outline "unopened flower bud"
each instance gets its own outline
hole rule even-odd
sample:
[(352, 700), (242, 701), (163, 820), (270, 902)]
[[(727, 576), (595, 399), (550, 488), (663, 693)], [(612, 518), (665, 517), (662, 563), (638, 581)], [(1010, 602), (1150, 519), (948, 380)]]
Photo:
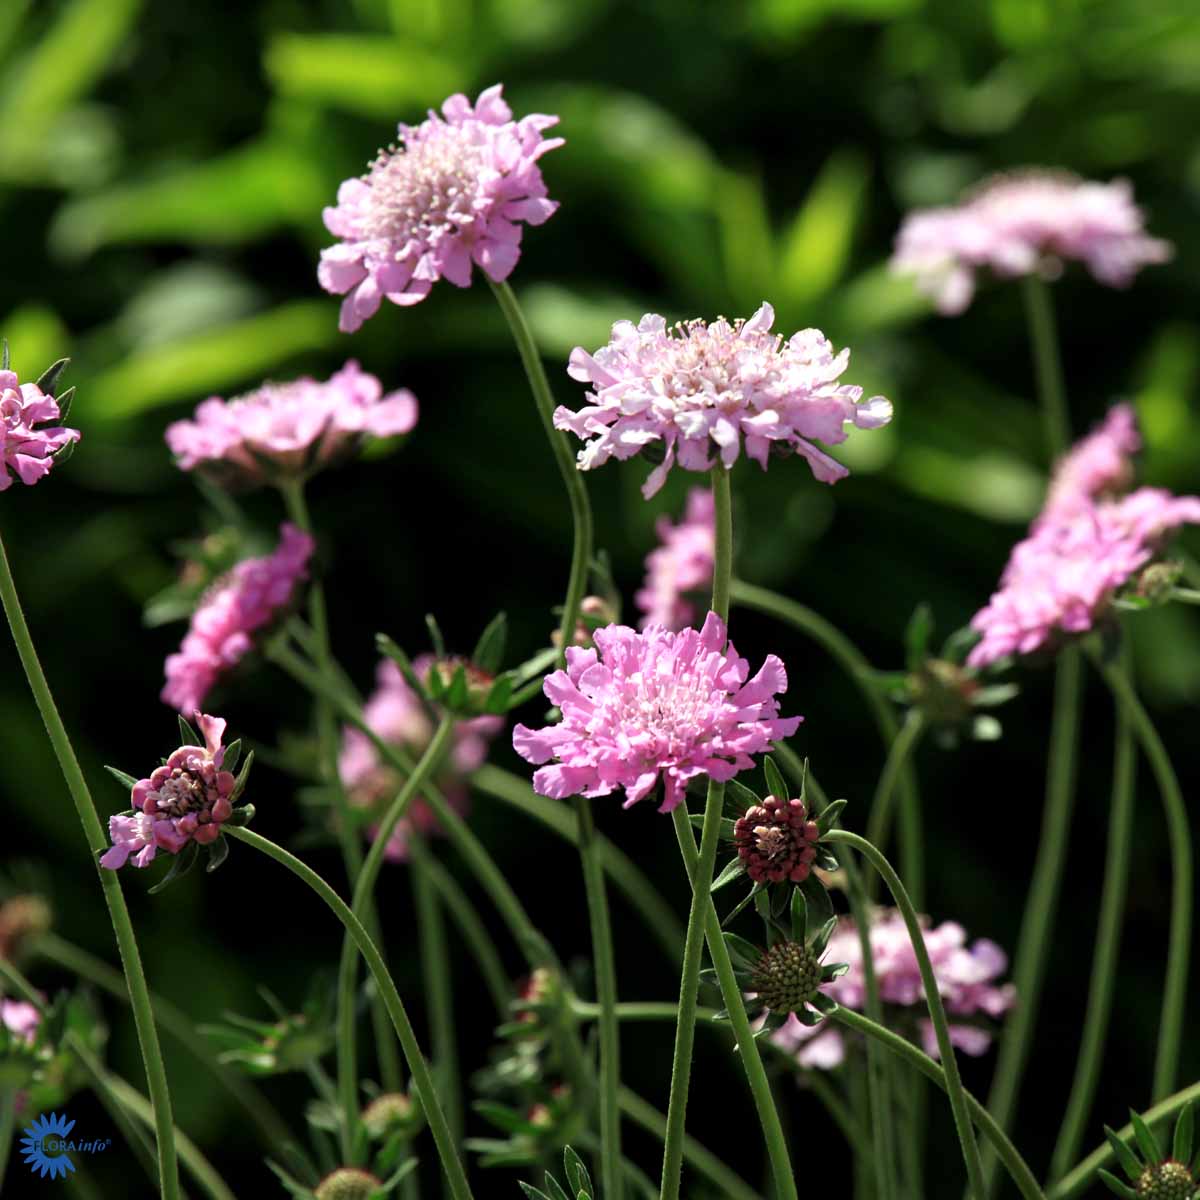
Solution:
[(751, 974), (751, 987), (765, 1007), (776, 1013), (797, 1012), (816, 997), (822, 974), (822, 965), (809, 947), (800, 941), (782, 941), (767, 950)]
[(367, 1171), (351, 1167), (342, 1167), (327, 1176), (317, 1187), (314, 1193), (316, 1200), (369, 1200), (374, 1193), (383, 1186), (381, 1181)]
[(419, 1106), (405, 1093), (385, 1093), (374, 1100), (362, 1113), (363, 1123), (370, 1137), (375, 1140), (382, 1140), (394, 1132), (415, 1133), (422, 1123), (422, 1116)]
[(816, 822), (809, 820), (804, 802), (799, 799), (783, 799), (769, 796), (759, 805), (751, 806), (734, 825), (734, 842), (748, 874), (755, 883), (803, 882), (811, 871), (820, 834)]
[(1170, 598), (1170, 594), (1177, 584), (1182, 574), (1182, 567), (1176, 562), (1157, 562), (1150, 565), (1143, 570), (1137, 580), (1135, 587), (1136, 594), (1152, 603), (1164, 603)]

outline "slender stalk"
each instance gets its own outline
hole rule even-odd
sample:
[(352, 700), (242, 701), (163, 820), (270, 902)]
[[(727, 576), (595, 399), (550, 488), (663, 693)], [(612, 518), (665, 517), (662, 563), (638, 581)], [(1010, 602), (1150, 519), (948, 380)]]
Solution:
[(1168, 957), (1154, 1074), (1152, 1098), (1159, 1101), (1174, 1089), (1178, 1071), (1185, 1014), (1190, 952), (1194, 866), (1189, 818), (1177, 777), (1165, 748), (1150, 718), (1138, 699), (1128, 674), (1105, 662), (1098, 652), (1092, 649), (1092, 658), (1132, 726), (1155, 775), (1167, 820), (1172, 866), (1172, 899)]
[[(1111, 1165), (1114, 1155), (1111, 1145), (1106, 1141), (1067, 1175), (1051, 1187), (1048, 1194), (1048, 1200), (1073, 1200), (1095, 1181), (1096, 1170)], [(1146, 1124), (1153, 1127), (1181, 1111), (1191, 1101), (1200, 1099), (1200, 1081), (1173, 1094), (1141, 1114)], [(1116, 1133), (1120, 1139), (1128, 1143), (1134, 1132), (1131, 1124), (1127, 1124)]]
[[(114, 932), (130, 996), (137, 1035), (155, 1119), (159, 1183), (164, 1200), (179, 1200), (180, 1190), (171, 1102), (165, 1067), (153, 1019), (147, 983), (134, 932), (117, 872), (101, 868), (96, 866)], [(89, 848), (95, 858), (105, 849), (107, 841), (87, 785), (43, 671), (22, 610), (2, 539), (0, 539), (0, 597), (25, 674), (77, 811)]]
[[(885, 750), (890, 753), (901, 726), (892, 707), (873, 682), (873, 670), (868, 660), (848, 638), (830, 622), (809, 608), (769, 590), (734, 579), (731, 589), (731, 602), (772, 616), (811, 638), (835, 660), (858, 689), (877, 725)], [(902, 876), (909, 881), (910, 894), (919, 908), (924, 902), (920, 794), (912, 759), (906, 755), (899, 762), (900, 820), (900, 859)]]
[(623, 1190), (623, 1175), (621, 1167), (619, 1026), (616, 1018), (617, 982), (612, 932), (600, 850), (590, 801), (583, 797), (575, 797), (574, 804), (578, 828), (578, 838), (591, 931), (597, 996), (600, 1008), (599, 1027), (599, 1099), (602, 1193), (613, 1200), (620, 1200)]
[(545, 372), (530, 329), (514, 293), (506, 282), (491, 283), (491, 287), (508, 323), (520, 356), (533, 396), (567, 492), (574, 526), (574, 538), (568, 586), (560, 629), (560, 661), (565, 661), (565, 649), (573, 644), (580, 606), (586, 586), (592, 551), (593, 521), (586, 489), (564, 434), (554, 428), (553, 419), (555, 404)]
[(1136, 757), (1131, 723), (1122, 705), (1117, 704), (1113, 772), (1105, 868), (1086, 1012), (1073, 1083), (1052, 1157), (1049, 1179), (1061, 1178), (1077, 1158), (1092, 1107), (1099, 1078), (1114, 993), (1132, 843)]
[(842, 843), (852, 847), (865, 856), (884, 879), (905, 922), (921, 976), (927, 1004), (946, 1078), (947, 1090), (967, 1170), (970, 1190), (980, 1199), (984, 1194), (983, 1173), (979, 1153), (970, 1119), (939, 988), (929, 958), (918, 916), (898, 875), (880, 851), (865, 839), (848, 831), (835, 829), (826, 834), (826, 840), (832, 844)]
[[(687, 1136), (684, 1143), (685, 1161), (718, 1188), (721, 1195), (729, 1200), (761, 1200), (758, 1194), (730, 1168), (696, 1139)], [(652, 1105), (627, 1087), (621, 1087), (619, 1094), (620, 1108), (633, 1122), (660, 1140), (664, 1138), (667, 1126), (666, 1117)]]
[(1046, 442), (1051, 458), (1056, 458), (1064, 452), (1070, 440), (1070, 424), (1052, 300), (1047, 284), (1034, 273), (1023, 279), (1023, 294), (1030, 338), (1032, 342), (1035, 372), (1043, 417)]
[[(339, 1104), (344, 1115), (343, 1150), (347, 1163), (353, 1163), (355, 1150), (362, 1142), (356, 1135), (360, 1118), (355, 1030), (355, 1001), (357, 985), (356, 937), (349, 931), (343, 942), (337, 984), (337, 1068)], [(454, 719), (446, 715), (442, 720), (416, 766), (412, 769), (378, 829), (354, 885), (352, 906), (357, 921), (368, 910), (387, 845), (401, 816), (405, 813), (413, 797), (423, 786), (448, 745), (453, 732)]]
[(453, 986), (442, 906), (428, 866), (430, 853), (420, 834), (411, 829), (409, 836), (410, 865), (424, 986), (424, 999), (430, 1033), (434, 1070), (452, 1136), (458, 1144), (463, 1137), (463, 1115), (459, 1076)]
[[(891, 745), (873, 797), (866, 838), (873, 844), (882, 847), (886, 845), (890, 835), (893, 813), (893, 801), (897, 794), (897, 784), (906, 766), (910, 763), (926, 727), (925, 721), (919, 710), (911, 709)], [(915, 869), (919, 882), (923, 877), (924, 870), (920, 830), (907, 828), (905, 824), (911, 817), (901, 808), (902, 835), (900, 845), (905, 857), (902, 861), (902, 870), (906, 860), (909, 869)], [(873, 895), (874, 889), (868, 884), (868, 894)]]
[[(1048, 765), (1046, 800), (1038, 849), (1014, 960), (1013, 980), (1020, 1002), (1008, 1017), (987, 1107), (1002, 1129), (1010, 1129), (1023, 1073), (1027, 1062), (1057, 909), (1075, 791), (1075, 772), (1081, 693), (1081, 668), (1078, 648), (1069, 646), (1060, 651), (1057, 661)], [(996, 1158), (991, 1153), (985, 1155), (984, 1168), (988, 1196), (993, 1196), (998, 1183)]]
[[(642, 871), (617, 845), (598, 833), (595, 839), (601, 864), (613, 883), (622, 893), (673, 961), (681, 958), (684, 939), (684, 928), (672, 908)], [(560, 803), (535, 794), (527, 779), (488, 763), (470, 777), (474, 787), (535, 819), (572, 845), (578, 845), (579, 833), (577, 817)]]
[(357, 916), (319, 875), (288, 851), (247, 828), (227, 827), (227, 835), (254, 847), (284, 866), (315, 891), (340, 920), (365, 960), (390, 1016), (411, 1074), (412, 1085), (423, 1108), (444, 1172), (450, 1183), (451, 1194), (458, 1200), (471, 1200), (472, 1193), (454, 1143), (430, 1073), (396, 987), (380, 954)]
[[(219, 1063), (201, 1038), (197, 1037), (193, 1021), (184, 1013), (159, 995), (151, 993), (151, 1003), (156, 1023), (193, 1054), (236, 1101), (258, 1129), (264, 1143), (272, 1149), (293, 1140), (293, 1135), (277, 1111), (257, 1088), (241, 1075)], [(122, 974), (86, 951), (50, 933), (38, 935), (33, 945), (34, 954), (84, 979), (125, 1003), (129, 1003), (129, 994)]]

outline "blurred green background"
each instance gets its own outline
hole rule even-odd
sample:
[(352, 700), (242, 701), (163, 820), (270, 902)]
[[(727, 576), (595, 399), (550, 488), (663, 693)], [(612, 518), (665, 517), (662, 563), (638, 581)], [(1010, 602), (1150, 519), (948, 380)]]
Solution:
[[(895, 401), (895, 423), (843, 447), (852, 478), (829, 490), (795, 460), (737, 468), (738, 573), (796, 597), (833, 619), (882, 667), (900, 666), (902, 629), (917, 602), (931, 602), (942, 633), (961, 626), (988, 597), (1010, 545), (1039, 504), (1045, 470), (1018, 288), (987, 286), (963, 318), (941, 320), (885, 264), (902, 213), (948, 199), (994, 169), (1036, 164), (1133, 179), (1152, 232), (1177, 244), (1173, 263), (1146, 271), (1129, 294), (1104, 290), (1074, 269), (1055, 287), (1074, 425), (1081, 432), (1118, 396), (1136, 402), (1147, 434), (1146, 481), (1200, 491), (1195, 394), (1200, 361), (1200, 13), (1190, 0), (797, 0), (637, 4), (603, 0), (285, 0), (237, 5), (161, 0), (6, 0), (0, 7), (0, 326), (23, 378), (68, 353), (83, 445), (51, 483), (3, 496), (0, 521), (42, 656), (103, 810), (123, 803), (98, 766), (111, 761), (136, 774), (174, 745), (175, 716), (157, 700), (163, 661), (182, 629), (142, 627), (142, 605), (175, 577), (172, 544), (201, 530), (201, 497), (171, 464), (161, 432), (201, 398), (308, 371), (324, 377), (349, 357), (421, 399), (421, 424), (402, 452), (320, 477), (313, 490), (338, 652), (362, 687), (370, 683), (376, 629), (422, 651), (426, 610), (463, 649), (497, 608), (508, 610), (521, 657), (544, 645), (566, 577), (570, 519), (508, 336), (487, 289), (441, 286), (415, 310), (385, 309), (353, 338), (337, 332), (337, 301), (316, 286), (322, 207), (395, 131), (452, 92), (503, 81), (515, 110), (558, 112), (567, 145), (542, 163), (560, 213), (528, 236), (513, 284), (525, 305), (561, 401), (580, 399), (562, 368), (573, 345), (598, 346), (617, 317), (747, 315), (767, 297), (784, 332), (814, 324), (854, 351), (848, 379)], [(229, 1008), (261, 1015), (258, 982), (298, 1006), (314, 968), (335, 956), (338, 931), (316, 903), (239, 847), (223, 871), (148, 899), (146, 877), (125, 875), (152, 985), (201, 1021)], [(929, 816), (929, 912), (1013, 947), (1039, 828), (1049, 695), (1046, 672), (1026, 672), (1000, 743), (919, 754)], [(9, 876), (36, 877), (53, 898), (58, 932), (111, 959), (114, 952), (81, 835), (10, 645), (0, 638), (0, 788)], [(1063, 912), (1016, 1140), (1042, 1166), (1069, 1086), (1088, 969), (1106, 816), (1111, 710), (1093, 683)], [(1144, 769), (1121, 981), (1091, 1143), (1147, 1096), (1165, 946), (1168, 876), (1158, 800)], [(883, 757), (860, 699), (820, 652), (794, 634), (743, 612), (733, 631), (743, 653), (780, 652), (790, 669), (789, 709), (808, 716), (796, 741), (830, 790), (865, 805)], [(474, 822), (564, 957), (588, 957), (578, 862), (559, 842), (477, 798)], [(1197, 782), (1194, 705), (1200, 690), (1200, 630), (1195, 613), (1171, 608), (1136, 621), (1137, 670), (1188, 788)], [(243, 1196), (275, 1194), (250, 1131), (185, 1054), (167, 1042), (179, 1120)], [(637, 491), (648, 468), (638, 461), (589, 476), (599, 535), (630, 603), (658, 512), (678, 513), (689, 480), (681, 471), (650, 505)], [(751, 1108), (727, 1103), (739, 1086), (733, 1059), (701, 1036), (690, 1125), (754, 1181), (762, 1168)], [(265, 667), (216, 698), (236, 733), (262, 745), (307, 730), (305, 703)], [(686, 908), (669, 821), (601, 803), (597, 820)], [(628, 998), (673, 998), (671, 965), (618, 901), (620, 990)], [(827, 1189), (847, 1162), (813, 1097), (783, 1081), (789, 1119), (804, 1164)], [(406, 872), (393, 867), (380, 892), (389, 952), (418, 1022), (423, 1020)], [(665, 1107), (671, 1031), (643, 1026), (625, 1035), (631, 1082)], [(256, 778), (259, 828), (286, 843), (304, 827), (291, 777), (267, 767)], [(464, 1064), (482, 1064), (492, 1023), (465, 955), (456, 959)], [(121, 1151), (87, 1169), (106, 1196), (148, 1195), (131, 1157)], [(138, 1080), (136, 1048), (126, 1014), (106, 1001), (113, 1065)], [(933, 1155), (929, 1196), (958, 1195), (955, 1157)], [(305, 1096), (285, 1078), (268, 1088), (299, 1128)], [(964, 1064), (968, 1086), (985, 1093), (994, 1056)], [(280, 519), (272, 495), (249, 504), (265, 532)], [(1181, 1078), (1200, 1075), (1200, 1039), (1192, 1028)], [(90, 1099), (71, 1104), (82, 1125), (109, 1127)], [(479, 1195), (513, 1195), (512, 1178), (498, 1174)], [(939, 1105), (931, 1134), (945, 1148), (953, 1134)], [(316, 850), (317, 867), (340, 880), (336, 852)], [(633, 1154), (652, 1168), (654, 1147), (631, 1134)], [(495, 759), (517, 766), (502, 736)]]

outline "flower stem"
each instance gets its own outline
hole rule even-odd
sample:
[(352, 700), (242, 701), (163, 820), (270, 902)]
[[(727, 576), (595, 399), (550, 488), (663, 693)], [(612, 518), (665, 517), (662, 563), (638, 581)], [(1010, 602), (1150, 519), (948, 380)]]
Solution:
[(954, 1052), (941, 996), (928, 954), (918, 916), (899, 877), (883, 854), (867, 840), (848, 831), (834, 829), (827, 834), (825, 840), (832, 844), (842, 843), (854, 848), (869, 860), (885, 881), (905, 922), (921, 975), (928, 1008), (945, 1074), (948, 1094), (967, 1170), (970, 1191), (980, 1200), (984, 1194), (983, 1171)]
[(284, 866), (314, 890), (339, 919), (365, 960), (390, 1016), (411, 1074), (412, 1083), (427, 1119), (443, 1169), (455, 1200), (471, 1200), (471, 1191), (428, 1068), (396, 987), (380, 954), (357, 916), (322, 878), (304, 863), (282, 847), (245, 827), (227, 827), (225, 834), (254, 847)]
[(1139, 701), (1128, 674), (1105, 662), (1093, 648), (1090, 655), (1131, 724), (1157, 780), (1168, 826), (1172, 863), (1172, 906), (1168, 957), (1154, 1074), (1152, 1098), (1159, 1101), (1172, 1091), (1177, 1077), (1186, 1004), (1192, 919), (1193, 857), (1189, 819), (1177, 777), (1164, 746), (1150, 718)]
[[(351, 930), (344, 939), (339, 966), (337, 989), (337, 1061), (338, 1097), (344, 1116), (343, 1140), (352, 1153), (361, 1140), (356, 1137), (360, 1117), (355, 1030), (355, 998), (357, 987), (356, 937)], [(448, 745), (453, 732), (453, 718), (447, 715), (442, 720), (417, 764), (413, 767), (379, 827), (354, 885), (352, 905), (355, 918), (359, 921), (368, 909), (389, 839), (413, 797), (423, 786)]]
[[(926, 728), (924, 717), (914, 708), (909, 713), (892, 743), (874, 794), (867, 829), (867, 839), (876, 846), (885, 847), (890, 834), (893, 812), (893, 800), (897, 793), (897, 782), (904, 770), (908, 766)], [(918, 881), (923, 879), (923, 857), (919, 830), (905, 830), (904, 823), (908, 814), (901, 810), (902, 832), (907, 834), (899, 839), (902, 853), (901, 866), (916, 870)], [(917, 907), (921, 905), (922, 886), (910, 892)], [(868, 885), (868, 896), (873, 895), (875, 889)]]
[(593, 520), (586, 489), (564, 434), (553, 425), (554, 399), (531, 331), (514, 293), (506, 282), (491, 282), (492, 289), (508, 323), (515, 342), (542, 422), (567, 492), (574, 526), (574, 538), (568, 586), (562, 617), (559, 653), (560, 662), (564, 662), (566, 648), (573, 644), (578, 616), (586, 585), (592, 552)]
[(600, 1043), (599, 1095), (602, 1193), (613, 1200), (620, 1200), (624, 1188), (621, 1165), (620, 1106), (619, 1102), (620, 1072), (619, 1026), (616, 1017), (617, 983), (611, 924), (603, 870), (590, 801), (583, 797), (575, 797), (574, 802), (578, 827), (578, 840), (590, 921), (597, 995), (600, 1007), (599, 1027)]
[[(146, 979), (132, 925), (117, 873), (96, 866), (117, 943), (128, 989), (154, 1115), (160, 1188), (164, 1200), (179, 1200), (180, 1190), (172, 1108), (165, 1067), (154, 1023)], [(21, 606), (3, 543), (0, 538), (0, 597), (25, 674), (77, 811), (93, 859), (106, 848), (106, 838), (87, 785), (38, 658)]]
[(430, 1035), (434, 1071), (445, 1108), (448, 1124), (456, 1144), (462, 1141), (463, 1129), (462, 1097), (460, 1092), (452, 981), (442, 904), (429, 869), (430, 852), (416, 829), (409, 831), (408, 841), (412, 882), (422, 968), (424, 1000)]
[(1029, 274), (1023, 281), (1023, 295), (1044, 424), (1046, 444), (1052, 460), (1064, 452), (1070, 440), (1070, 424), (1052, 300), (1047, 283), (1035, 274)]
[[(1002, 1129), (1009, 1130), (1029, 1051), (1057, 909), (1075, 790), (1075, 770), (1081, 694), (1081, 668), (1078, 648), (1067, 645), (1059, 654), (1056, 670), (1045, 805), (1037, 857), (1033, 871), (1014, 960), (1013, 979), (1019, 1002), (1007, 1019), (987, 1108)], [(993, 1195), (998, 1182), (995, 1157), (986, 1154), (984, 1168), (989, 1196)]]
[(1101, 1067), (1115, 985), (1132, 843), (1136, 758), (1131, 722), (1122, 705), (1117, 703), (1113, 772), (1105, 869), (1086, 1012), (1073, 1084), (1053, 1153), (1049, 1176), (1053, 1180), (1063, 1176), (1077, 1157), (1093, 1103)]

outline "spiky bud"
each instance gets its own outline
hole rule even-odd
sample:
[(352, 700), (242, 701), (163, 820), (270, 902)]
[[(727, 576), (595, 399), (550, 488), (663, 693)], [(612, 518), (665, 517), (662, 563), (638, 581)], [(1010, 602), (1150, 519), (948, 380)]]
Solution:
[(766, 951), (750, 976), (751, 987), (765, 1007), (776, 1013), (796, 1012), (817, 996), (823, 969), (818, 958), (806, 944), (800, 941), (780, 941)]
[(1135, 1186), (1136, 1195), (1143, 1200), (1194, 1200), (1197, 1184), (1187, 1166), (1177, 1161), (1168, 1160), (1147, 1166), (1140, 1175)]
[(816, 822), (809, 820), (805, 804), (801, 799), (781, 799), (769, 795), (758, 805), (752, 805), (734, 824), (734, 842), (750, 878), (756, 883), (802, 882), (808, 877), (817, 854), (817, 845), (820, 835)]
[(368, 1200), (376, 1190), (382, 1187), (381, 1181), (367, 1171), (351, 1167), (343, 1167), (336, 1170), (321, 1181), (314, 1193), (316, 1200)]

